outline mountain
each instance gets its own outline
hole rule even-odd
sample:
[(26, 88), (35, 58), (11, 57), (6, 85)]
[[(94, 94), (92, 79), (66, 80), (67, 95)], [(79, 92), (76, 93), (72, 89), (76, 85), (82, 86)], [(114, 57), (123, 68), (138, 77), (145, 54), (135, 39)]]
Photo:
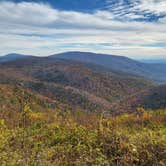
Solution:
[[(161, 64), (161, 61), (156, 61), (156, 63), (145, 63), (146, 61), (140, 62), (142, 61), (137, 61), (123, 56), (119, 56), (102, 54), (98, 54), (87, 52), (64, 52), (66, 53), (55, 54), (48, 57), (49, 58), (57, 58), (74, 60), (82, 62), (91, 63), (105, 67), (106, 69), (110, 69), (119, 72), (125, 72), (129, 74), (138, 75), (142, 77), (145, 77), (145, 79), (149, 79), (156, 82), (161, 84), (165, 84), (166, 82), (166, 65), (163, 61)], [(2, 62), (20, 59), (26, 58), (29, 55), (13, 54), (8, 54), (8, 55), (1, 57), (0, 58), (0, 62)], [(105, 69), (104, 72), (106, 71)]]
[[(66, 53), (45, 57), (40, 57), (26, 56), (13, 60), (2, 62), (0, 64), (0, 84), (7, 85), (18, 86), (34, 94), (48, 98), (50, 102), (51, 108), (55, 108), (57, 104), (53, 103), (55, 102), (62, 105), (61, 110), (69, 110), (98, 111), (96, 112), (103, 111), (113, 112), (117, 114), (121, 113), (134, 111), (139, 106), (149, 109), (165, 108), (166, 99), (165, 96), (165, 86), (159, 86), (153, 82), (142, 77), (133, 73), (142, 71), (141, 75), (146, 74), (142, 70), (149, 71), (148, 79), (155, 75), (156, 73), (157, 66), (159, 67), (157, 71), (159, 72), (160, 66), (155, 64), (150, 65), (150, 64), (141, 63), (125, 57), (106, 55), (101, 55), (90, 53), (86, 53), (70, 52)], [(122, 68), (126, 67), (125, 73), (116, 67), (118, 66), (122, 66)], [(128, 71), (135, 67), (135, 72), (130, 72)], [(80, 56), (83, 60), (77, 60)], [(112, 64), (112, 66), (108, 68), (108, 64)], [(84, 56), (88, 58), (83, 59)], [(89, 61), (96, 61), (92, 63)], [(103, 63), (100, 65), (96, 63)], [(150, 72), (154, 71), (154, 73)], [(80, 62), (85, 61), (87, 62)]]
[(157, 64), (166, 64), (166, 59), (139, 59), (141, 60), (137, 60), (144, 63)]
[(79, 61), (84, 62), (88, 62), (97, 64), (117, 71), (122, 71), (127, 73), (139, 75), (154, 81), (158, 83), (166, 83), (166, 64), (149, 64), (140, 62), (126, 57), (120, 56), (110, 55), (102, 54), (98, 54), (87, 52), (65, 52), (67, 53), (62, 53), (49, 56), (52, 58), (57, 58), (70, 59)]
[(21, 54), (11, 53), (12, 54), (8, 54), (4, 56), (1, 56), (0, 58), (0, 62), (2, 62), (14, 60), (25, 58), (26, 57), (31, 55), (25, 55)]
[(153, 109), (159, 109), (159, 108), (161, 109), (166, 108), (166, 85), (163, 85), (155, 87), (150, 90), (149, 91), (146, 95), (141, 97), (141, 104), (144, 108)]
[[(155, 86), (153, 83), (140, 77), (120, 72), (105, 68), (101, 66), (89, 63), (85, 63), (72, 60), (68, 60), (56, 58), (48, 57), (43, 58), (39, 57), (29, 57), (12, 61), (4, 62), (0, 64), (0, 84), (11, 84), (18, 85), (40, 95), (45, 96), (52, 100), (55, 100), (59, 102), (69, 106), (73, 109), (85, 110), (90, 111), (118, 111), (119, 106), (116, 105), (116, 109), (112, 108), (112, 104), (121, 101), (125, 101), (132, 96), (132, 100), (131, 101), (135, 102), (136, 98), (144, 93), (151, 87)], [(121, 112), (131, 110), (130, 104), (125, 107), (122, 108)], [(134, 95), (137, 97), (133, 97)]]

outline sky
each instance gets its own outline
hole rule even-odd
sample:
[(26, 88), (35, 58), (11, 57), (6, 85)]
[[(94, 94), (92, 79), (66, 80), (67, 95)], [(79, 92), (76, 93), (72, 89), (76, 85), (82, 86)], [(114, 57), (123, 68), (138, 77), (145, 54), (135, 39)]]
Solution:
[(45, 56), (60, 52), (73, 51), (87, 51), (92, 52), (126, 56), (138, 59), (161, 58), (166, 58), (166, 0), (9, 0), (0, 0), (0, 55), (4, 55), (10, 53), (16, 53), (40, 56)]

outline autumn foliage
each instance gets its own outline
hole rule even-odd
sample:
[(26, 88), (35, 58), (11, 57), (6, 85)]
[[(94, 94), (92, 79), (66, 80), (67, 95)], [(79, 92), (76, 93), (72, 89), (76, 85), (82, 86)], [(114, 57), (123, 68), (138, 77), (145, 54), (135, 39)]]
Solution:
[(14, 121), (15, 124), (12, 128), (11, 121), (4, 120), (1, 116), (0, 123), (0, 165), (4, 166), (8, 165), (13, 166), (30, 166), (71, 165), (104, 165), (123, 165), (127, 166), (136, 165), (159, 165), (164, 166), (166, 162), (165, 158), (166, 154), (166, 110), (159, 110), (155, 111), (145, 110), (142, 108), (138, 108), (137, 112), (133, 114), (125, 114), (113, 117), (109, 115), (93, 113), (73, 112), (68, 111), (64, 112), (55, 110), (49, 110), (46, 112), (33, 112), (28, 105), (25, 105), (22, 111), (14, 118), (19, 118)]

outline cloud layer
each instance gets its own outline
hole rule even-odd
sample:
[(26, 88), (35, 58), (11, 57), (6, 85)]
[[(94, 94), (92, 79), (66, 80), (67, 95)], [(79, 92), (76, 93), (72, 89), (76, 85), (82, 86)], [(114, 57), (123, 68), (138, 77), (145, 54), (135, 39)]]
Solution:
[(166, 15), (166, 1), (164, 0), (117, 0), (115, 4), (115, 1), (113, 0), (107, 0), (107, 4), (106, 8), (109, 9), (117, 16), (121, 15), (123, 17), (127, 18), (127, 17), (131, 19), (143, 19), (143, 18), (148, 20), (149, 19), (153, 16), (154, 18), (154, 16), (158, 18), (158, 17), (162, 17)]
[(155, 56), (162, 57), (166, 56), (166, 36), (165, 32), (166, 26), (165, 16), (160, 18), (155, 22), (143, 21), (136, 20), (147, 16), (140, 14), (140, 11), (146, 11), (143, 13), (152, 13), (160, 16), (166, 14), (164, 9), (166, 4), (164, 0), (159, 0), (158, 3), (154, 0), (130, 0), (131, 3), (126, 6), (125, 1), (122, 0), (114, 6), (107, 0), (107, 7), (112, 10), (96, 10), (91, 13), (84, 13), (73, 11), (62, 11), (55, 9), (48, 4), (29, 2), (23, 2), (17, 3), (4, 1), (0, 3), (0, 55), (6, 54), (11, 52), (15, 52), (29, 54), (45, 56), (57, 52), (76, 50), (98, 52), (122, 55), (141, 58), (145, 57), (153, 57)]

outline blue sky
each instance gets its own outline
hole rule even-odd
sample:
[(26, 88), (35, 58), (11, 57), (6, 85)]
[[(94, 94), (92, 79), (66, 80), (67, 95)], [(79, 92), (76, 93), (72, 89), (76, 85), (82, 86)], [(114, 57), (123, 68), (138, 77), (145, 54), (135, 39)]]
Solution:
[(13, 52), (25, 54), (30, 54), (40, 56), (46, 56), (53, 53), (69, 51), (87, 51), (105, 53), (117, 55), (123, 55), (139, 59), (140, 58), (166, 58), (166, 0), (12, 0), (8, 1), (0, 0), (0, 55), (7, 54)]

